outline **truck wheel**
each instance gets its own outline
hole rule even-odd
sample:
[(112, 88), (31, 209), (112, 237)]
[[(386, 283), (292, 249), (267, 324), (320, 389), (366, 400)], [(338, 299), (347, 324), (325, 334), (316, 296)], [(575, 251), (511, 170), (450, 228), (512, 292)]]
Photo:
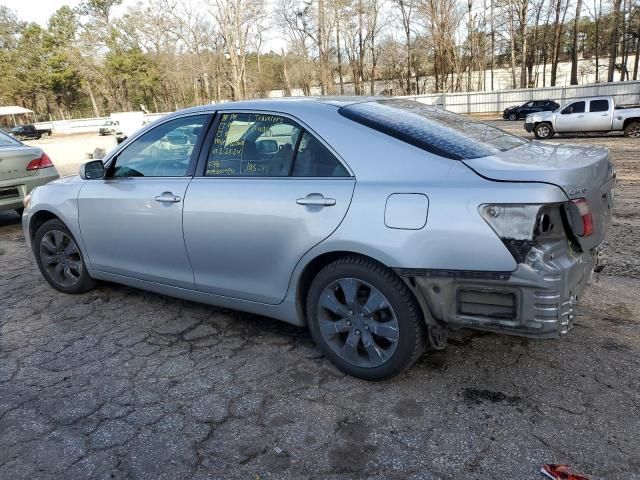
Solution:
[(48, 132), (44, 132), (41, 134), (41, 138), (47, 138), (49, 136)]
[(319, 348), (336, 367), (349, 375), (368, 380), (384, 380), (397, 375), (411, 366), (426, 348), (426, 334), (427, 328), (416, 300), (403, 282), (388, 268), (372, 260), (357, 256), (349, 256), (337, 260), (322, 269), (313, 280), (307, 297), (306, 310), (310, 331)]
[(511, 113), (508, 115), (508, 119), (511, 121), (513, 121), (517, 120), (517, 114), (515, 113)]
[(553, 129), (549, 123), (539, 123), (534, 129), (534, 134), (537, 139), (548, 139), (552, 137), (555, 133)]
[(624, 129), (624, 135), (625, 137), (636, 138), (640, 138), (640, 122), (630, 122)]
[(59, 291), (72, 294), (83, 293), (88, 291), (95, 287), (96, 283), (89, 275), (81, 252), (73, 236), (61, 220), (53, 219), (44, 223), (38, 230), (35, 235), (33, 248), (38, 266), (43, 276), (52, 287)]

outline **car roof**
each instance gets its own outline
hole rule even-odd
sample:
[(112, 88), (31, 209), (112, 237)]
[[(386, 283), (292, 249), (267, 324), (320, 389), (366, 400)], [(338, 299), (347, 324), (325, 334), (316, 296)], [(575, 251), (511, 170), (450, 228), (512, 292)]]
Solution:
[(185, 109), (175, 112), (180, 114), (189, 113), (208, 112), (216, 110), (252, 109), (263, 110), (286, 111), (293, 107), (298, 108), (306, 105), (310, 106), (315, 105), (330, 105), (339, 108), (343, 106), (350, 105), (357, 103), (363, 103), (387, 98), (389, 97), (345, 96), (314, 96), (312, 97), (288, 97), (247, 100), (228, 102), (217, 104), (209, 104)]

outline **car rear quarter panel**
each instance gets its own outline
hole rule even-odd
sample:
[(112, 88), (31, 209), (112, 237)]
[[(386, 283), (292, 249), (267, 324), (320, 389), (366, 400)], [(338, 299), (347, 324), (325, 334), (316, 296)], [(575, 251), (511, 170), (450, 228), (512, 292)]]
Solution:
[[(491, 271), (514, 271), (517, 263), (495, 233), (481, 217), (478, 211), (479, 206), (486, 203), (550, 203), (567, 201), (565, 194), (556, 186), (540, 183), (497, 182), (482, 178), (461, 162), (442, 158), (336, 115), (334, 120), (306, 118), (323, 138), (331, 144), (352, 169), (356, 178), (356, 185), (350, 209), (340, 226), (330, 237), (307, 253), (299, 263), (292, 279), (293, 285), (308, 263), (320, 255), (336, 251), (346, 251), (367, 255), (393, 268), (445, 269)], [(420, 229), (389, 228), (385, 223), (385, 206), (390, 195), (399, 193), (422, 194), (428, 196), (428, 211), (426, 224)]]

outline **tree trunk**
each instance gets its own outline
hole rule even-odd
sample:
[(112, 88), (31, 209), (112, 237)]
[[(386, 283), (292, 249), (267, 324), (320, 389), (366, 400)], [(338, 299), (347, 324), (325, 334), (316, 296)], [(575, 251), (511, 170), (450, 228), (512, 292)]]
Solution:
[(336, 26), (336, 43), (337, 61), (339, 81), (340, 90), (340, 94), (344, 96), (344, 83), (342, 65), (342, 59), (340, 35), (341, 31), (340, 18), (340, 13), (338, 7), (338, 2), (334, 0), (334, 11)]
[(582, 4), (582, 0), (577, 0), (576, 8), (576, 12), (574, 20), (573, 35), (572, 49), (571, 62), (571, 72), (570, 85), (577, 85), (578, 83), (577, 72), (578, 74), (578, 45), (579, 23), (581, 11)]
[(618, 33), (620, 12), (621, 0), (613, 0), (612, 25), (610, 39), (609, 61), (608, 70), (607, 81), (611, 83), (614, 79), (615, 68), (616, 64), (618, 47)]
[(561, 8), (561, 4), (562, 0), (557, 0), (556, 5), (555, 12), (554, 35), (553, 47), (552, 56), (551, 75), (550, 86), (556, 86), (557, 69), (559, 56), (562, 25), (560, 21)]

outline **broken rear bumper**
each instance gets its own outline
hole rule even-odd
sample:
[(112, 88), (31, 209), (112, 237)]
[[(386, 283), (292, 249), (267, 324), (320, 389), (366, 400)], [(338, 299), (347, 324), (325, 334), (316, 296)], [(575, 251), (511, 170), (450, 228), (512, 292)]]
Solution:
[(416, 295), (425, 311), (425, 316), (429, 315), (439, 323), (450, 328), (469, 328), (522, 336), (542, 338), (556, 338), (569, 332), (573, 326), (576, 304), (589, 280), (591, 273), (597, 262), (597, 251), (583, 253), (575, 251), (568, 242), (559, 242), (541, 247), (534, 247), (530, 250), (524, 263), (519, 264), (514, 272), (474, 272), (439, 270), (398, 269), (399, 273)]

